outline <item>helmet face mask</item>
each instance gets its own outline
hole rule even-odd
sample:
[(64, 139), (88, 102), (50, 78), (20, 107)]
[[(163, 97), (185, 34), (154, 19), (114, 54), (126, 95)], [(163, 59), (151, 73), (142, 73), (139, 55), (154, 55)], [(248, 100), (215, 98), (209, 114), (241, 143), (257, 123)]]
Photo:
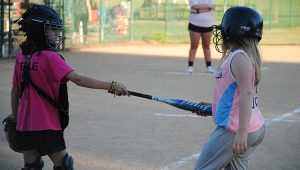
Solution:
[(235, 41), (241, 37), (246, 36), (250, 36), (255, 37), (260, 41), (262, 37), (263, 24), (263, 20), (261, 16), (258, 12), (251, 8), (242, 6), (236, 6), (238, 7), (233, 7), (228, 9), (225, 13), (223, 17), (222, 21), (220, 25), (214, 27), (214, 31), (213, 32), (214, 36), (213, 41), (215, 45), (217, 51), (222, 53), (225, 52), (223, 48), (222, 52), (219, 47), (221, 45), (225, 45), (227, 44)]
[(44, 29), (46, 40), (46, 41), (48, 44), (48, 46), (50, 49), (56, 51), (54, 50), (58, 49), (61, 44), (66, 37), (64, 35), (63, 37), (64, 28), (60, 25), (46, 24), (44, 25)]
[[(36, 34), (35, 33), (32, 28), (36, 30), (41, 30), (38, 32), (43, 32), (43, 36), (41, 37), (36, 37), (39, 38), (45, 38), (45, 42), (44, 46), (47, 46), (47, 49), (51, 50), (56, 51), (57, 49), (65, 38), (65, 36), (63, 36), (64, 29), (62, 21), (60, 17), (56, 11), (50, 7), (46, 5), (41, 5), (35, 4), (26, 10), (26, 11), (22, 16), (22, 20), (18, 21), (17, 19), (17, 23), (21, 26), (20, 31), (21, 31), (25, 32), (27, 36), (29, 35), (33, 37), (36, 36), (40, 36)], [(40, 45), (42, 44), (38, 44), (36, 45)]]

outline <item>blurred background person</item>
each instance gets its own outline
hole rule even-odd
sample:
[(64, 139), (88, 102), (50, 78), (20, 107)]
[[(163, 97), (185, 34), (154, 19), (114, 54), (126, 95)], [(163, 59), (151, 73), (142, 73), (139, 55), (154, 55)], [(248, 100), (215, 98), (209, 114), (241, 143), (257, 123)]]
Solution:
[(186, 71), (189, 73), (193, 73), (193, 65), (196, 57), (196, 53), (199, 45), (200, 38), (202, 38), (202, 46), (204, 54), (204, 56), (206, 64), (206, 72), (209, 73), (214, 73), (214, 71), (211, 64), (211, 55), (210, 44), (214, 22), (213, 11), (215, 7), (215, 3), (214, 0), (189, 0), (191, 13), (190, 11), (189, 23), (188, 27), (190, 38), (190, 48), (188, 58), (188, 67)]
[(113, 9), (115, 19), (114, 20), (114, 25), (116, 26), (117, 34), (120, 35), (126, 35), (128, 34), (129, 20), (129, 15), (130, 17), (128, 5), (126, 1), (121, 1), (121, 3)]
[(75, 44), (76, 38), (78, 33), (79, 33), (80, 39), (80, 43), (85, 44), (87, 44), (88, 25), (88, 21), (90, 21), (92, 20), (92, 16), (90, 0), (72, 0), (72, 10), (73, 24), (73, 28), (72, 43)]

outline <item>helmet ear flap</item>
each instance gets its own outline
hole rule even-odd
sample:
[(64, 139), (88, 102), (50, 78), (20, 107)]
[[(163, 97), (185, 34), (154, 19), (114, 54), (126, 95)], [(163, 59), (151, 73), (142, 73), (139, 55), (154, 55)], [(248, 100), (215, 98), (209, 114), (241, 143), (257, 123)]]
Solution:
[(230, 41), (229, 40), (232, 34), (231, 31), (232, 31), (230, 27), (226, 27), (228, 28), (225, 30), (223, 30), (222, 35), (222, 36), (226, 41)]

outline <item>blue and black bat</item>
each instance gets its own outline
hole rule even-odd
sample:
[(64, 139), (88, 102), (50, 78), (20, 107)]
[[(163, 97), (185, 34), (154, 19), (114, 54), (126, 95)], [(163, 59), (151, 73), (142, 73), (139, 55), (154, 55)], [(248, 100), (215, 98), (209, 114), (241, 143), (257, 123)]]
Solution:
[(153, 100), (159, 101), (173, 106), (177, 108), (193, 112), (201, 111), (203, 114), (203, 116), (211, 116), (212, 114), (212, 106), (209, 104), (203, 104), (189, 101), (180, 99), (172, 99), (164, 98), (156, 96), (152, 96), (150, 95), (132, 91), (128, 91), (129, 93), (129, 95), (135, 96), (148, 99)]

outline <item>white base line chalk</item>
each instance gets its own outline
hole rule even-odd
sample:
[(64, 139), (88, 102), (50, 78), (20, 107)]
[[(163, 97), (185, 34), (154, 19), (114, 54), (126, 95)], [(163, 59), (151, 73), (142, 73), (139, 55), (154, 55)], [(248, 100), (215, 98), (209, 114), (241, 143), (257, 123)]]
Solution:
[(203, 118), (203, 117), (195, 115), (185, 114), (186, 115), (178, 114), (164, 113), (154, 113), (154, 116), (171, 117), (184, 117), (199, 118)]

